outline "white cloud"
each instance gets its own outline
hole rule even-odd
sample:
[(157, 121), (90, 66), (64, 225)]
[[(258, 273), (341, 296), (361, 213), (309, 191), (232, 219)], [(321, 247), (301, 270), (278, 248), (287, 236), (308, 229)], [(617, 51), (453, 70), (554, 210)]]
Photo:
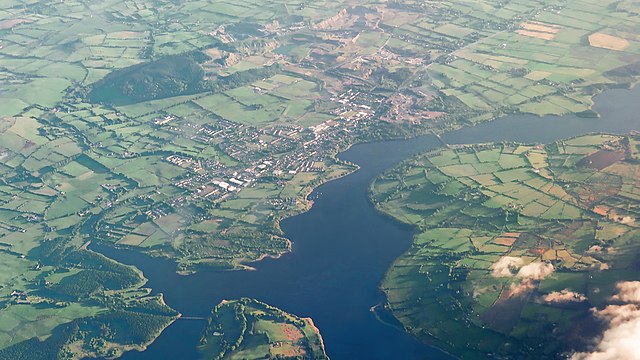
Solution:
[(614, 295), (611, 300), (619, 301), (627, 303), (633, 302), (634, 303), (640, 303), (640, 281), (629, 281), (625, 282), (620, 282), (616, 285), (618, 290), (618, 294)]
[(640, 282), (636, 281), (622, 282), (617, 284), (618, 293), (612, 297), (612, 300), (627, 303), (622, 305), (609, 305), (602, 310), (593, 309), (594, 314), (605, 321), (609, 325), (591, 352), (579, 352), (572, 355), (571, 360), (640, 360), (640, 307), (636, 304), (640, 303)]
[(523, 263), (522, 258), (508, 256), (504, 256), (491, 266), (492, 272), (493, 277), (509, 277), (513, 276)]
[(569, 289), (565, 289), (559, 292), (555, 291), (550, 293), (543, 296), (543, 300), (548, 303), (562, 303), (577, 302), (581, 302), (586, 301), (587, 298), (582, 294), (568, 290)]
[(523, 279), (521, 283), (517, 284), (512, 284), (510, 288), (509, 296), (510, 298), (527, 294), (530, 290), (534, 290), (535, 286), (531, 280), (527, 279)]
[(545, 278), (554, 272), (554, 268), (551, 264), (539, 262), (534, 262), (524, 266), (518, 271), (517, 276), (518, 277), (529, 280), (541, 280)]
[(524, 262), (522, 258), (505, 256), (492, 265), (492, 275), (495, 277), (511, 277), (515, 276), (522, 279), (519, 284), (512, 284), (509, 290), (509, 297), (520, 296), (526, 294), (535, 287), (534, 281), (538, 281), (543, 279), (552, 273), (553, 273), (554, 269), (553, 265), (541, 262), (533, 262), (526, 265), (522, 266)]
[(573, 354), (570, 360), (640, 360), (640, 310), (636, 305), (629, 304), (625, 305), (609, 305), (602, 311), (595, 310), (596, 315), (607, 320), (609, 324), (609, 328), (604, 332), (595, 349), (591, 352), (582, 352)]

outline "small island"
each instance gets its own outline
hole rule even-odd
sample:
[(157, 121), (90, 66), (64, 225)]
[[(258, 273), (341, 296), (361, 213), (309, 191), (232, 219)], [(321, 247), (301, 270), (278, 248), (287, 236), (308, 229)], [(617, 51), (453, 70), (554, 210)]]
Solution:
[(322, 337), (310, 318), (301, 318), (254, 299), (243, 298), (239, 300), (223, 301), (213, 309), (201, 338), (199, 348), (202, 359), (328, 359), (324, 349)]

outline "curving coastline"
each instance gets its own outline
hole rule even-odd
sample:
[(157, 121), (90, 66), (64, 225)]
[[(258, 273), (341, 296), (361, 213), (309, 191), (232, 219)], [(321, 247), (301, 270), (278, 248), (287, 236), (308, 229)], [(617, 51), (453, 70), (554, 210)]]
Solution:
[[(150, 280), (149, 286), (166, 296), (168, 304), (185, 314), (194, 315), (207, 313), (217, 299), (250, 296), (298, 315), (312, 318), (322, 333), (327, 346), (327, 354), (334, 359), (352, 359), (354, 354), (371, 359), (431, 357), (437, 359), (450, 358), (447, 354), (419, 343), (410, 336), (377, 321), (368, 308), (385, 300), (377, 287), (391, 263), (409, 247), (413, 234), (413, 229), (381, 215), (369, 201), (368, 190), (370, 182), (385, 169), (414, 154), (441, 146), (433, 136), (422, 136), (417, 138), (355, 145), (345, 152), (338, 155), (339, 159), (360, 165), (359, 170), (337, 180), (323, 184), (313, 191), (314, 204), (310, 211), (282, 220), (282, 228), (286, 237), (293, 241), (292, 251), (275, 260), (269, 258), (253, 265), (259, 271), (243, 272), (206, 271), (188, 276), (175, 276), (175, 264), (161, 259), (154, 259), (124, 250), (100, 249), (107, 255), (119, 261), (139, 266)], [(612, 90), (596, 98), (596, 108), (604, 114), (600, 119), (586, 119), (575, 116), (541, 118), (518, 115), (445, 134), (443, 138), (451, 144), (504, 140), (546, 142), (551, 140), (593, 131), (627, 132), (637, 127), (634, 106), (640, 92), (637, 88), (631, 91)], [(145, 352), (125, 354), (124, 359), (152, 359), (159, 354), (181, 354), (183, 358), (194, 358), (189, 351), (191, 334), (197, 337), (199, 331), (194, 324), (175, 322)]]

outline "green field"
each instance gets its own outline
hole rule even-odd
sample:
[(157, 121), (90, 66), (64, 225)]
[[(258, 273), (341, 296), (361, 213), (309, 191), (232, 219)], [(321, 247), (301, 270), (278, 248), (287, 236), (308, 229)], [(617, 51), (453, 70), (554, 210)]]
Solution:
[[(553, 2), (545, 0), (424, 2), (419, 1), (383, 2), (347, 0), (292, 3), (284, 0), (156, 2), (147, 0), (117, 1), (43, 1), (4, 2), (0, 9), (0, 261), (7, 271), (0, 281), (0, 358), (50, 358), (69, 351), (71, 357), (116, 357), (123, 351), (142, 348), (177, 316), (143, 288), (144, 279), (136, 270), (108, 261), (85, 248), (90, 241), (175, 260), (178, 272), (189, 273), (204, 268), (245, 269), (250, 262), (287, 253), (292, 247), (279, 228), (279, 220), (310, 209), (309, 193), (319, 185), (355, 170), (335, 156), (357, 142), (406, 137), (487, 121), (507, 113), (559, 114), (574, 113), (590, 116), (591, 97), (605, 88), (634, 85), (638, 78), (637, 9), (632, 1)], [(515, 254), (532, 261), (537, 256), (572, 269), (594, 263), (595, 257), (577, 256), (592, 244), (586, 240), (595, 211), (620, 217), (617, 211), (635, 212), (626, 199), (640, 200), (638, 187), (622, 179), (631, 175), (575, 167), (580, 160), (612, 139), (594, 135), (539, 148), (511, 145), (448, 151), (429, 157), (430, 166), (410, 168), (404, 183), (426, 191), (407, 194), (411, 204), (401, 205), (395, 179), (380, 179), (375, 184), (388, 213), (425, 230), (440, 224), (444, 231), (420, 235), (421, 257), (437, 249), (445, 255), (484, 251), (459, 263), (485, 269), (513, 250), (497, 234), (509, 227), (586, 222), (574, 245), (549, 237), (554, 248), (534, 256), (523, 250)], [(595, 232), (598, 241), (613, 242), (636, 228), (604, 219)], [(478, 303), (490, 309), (493, 293), (480, 290)], [(638, 158), (638, 139), (628, 138), (630, 158)], [(119, 330), (124, 324), (145, 329), (140, 333)], [(594, 187), (607, 197), (584, 197)], [(478, 218), (488, 225), (477, 232), (472, 225)], [(584, 190), (565, 187), (575, 183), (584, 184)], [(113, 303), (103, 300), (110, 295), (123, 300)], [(86, 263), (75, 261), (84, 255), (92, 259)], [(36, 355), (38, 344), (49, 352)], [(519, 324), (512, 332), (527, 333)], [(269, 333), (269, 323), (258, 323)], [(437, 276), (450, 274), (443, 267)], [(93, 268), (97, 263), (112, 270)]]
[[(579, 160), (601, 151), (627, 151), (630, 141), (638, 136), (589, 135), (566, 140), (544, 146), (511, 144), (472, 145), (420, 155), (402, 163), (376, 180), (371, 187), (371, 198), (379, 209), (399, 220), (417, 227), (419, 231), (410, 250), (395, 261), (382, 283), (391, 311), (407, 330), (423, 341), (434, 344), (464, 358), (475, 358), (492, 353), (508, 357), (529, 355), (552, 357), (564, 351), (577, 351), (575, 330), (590, 321), (589, 307), (600, 309), (607, 306), (617, 289), (612, 284), (637, 279), (632, 259), (639, 246), (630, 239), (638, 236), (636, 198), (622, 189), (639, 189), (640, 184), (634, 175), (640, 166), (634, 161), (607, 160), (603, 165), (581, 161), (567, 164), (566, 158), (576, 156)], [(604, 278), (611, 284), (603, 288)]]

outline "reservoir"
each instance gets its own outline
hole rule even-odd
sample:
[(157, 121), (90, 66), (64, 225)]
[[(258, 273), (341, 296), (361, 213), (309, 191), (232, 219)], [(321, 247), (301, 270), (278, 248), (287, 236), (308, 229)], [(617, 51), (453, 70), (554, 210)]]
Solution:
[[(327, 353), (333, 360), (356, 359), (450, 359), (450, 355), (418, 342), (398, 328), (379, 321), (369, 308), (384, 302), (384, 295), (378, 287), (391, 262), (410, 247), (413, 230), (377, 212), (368, 199), (368, 188), (373, 179), (386, 169), (414, 154), (440, 147), (441, 143), (433, 136), (422, 136), (407, 140), (388, 141), (356, 145), (338, 157), (357, 164), (361, 169), (347, 176), (322, 185), (311, 194), (315, 202), (310, 211), (282, 221), (281, 226), (286, 235), (293, 243), (292, 251), (278, 259), (266, 259), (253, 265), (257, 271), (202, 271), (194, 275), (180, 276), (175, 273), (175, 263), (161, 259), (155, 259), (127, 250), (120, 250), (94, 244), (91, 248), (123, 263), (135, 265), (143, 271), (154, 291), (163, 293), (166, 303), (187, 317), (206, 317), (212, 308), (223, 299), (252, 297), (302, 317), (311, 317), (323, 336)], [(555, 117), (540, 117), (525, 115), (515, 115), (448, 133), (441, 137), (449, 144), (507, 141), (545, 143), (590, 132), (626, 133), (640, 129), (640, 86), (632, 90), (614, 89), (596, 97), (594, 110), (601, 114), (601, 118)], [(145, 352), (127, 352), (122, 359), (193, 359), (197, 357), (196, 347), (204, 324), (202, 320), (178, 320), (164, 331)]]

